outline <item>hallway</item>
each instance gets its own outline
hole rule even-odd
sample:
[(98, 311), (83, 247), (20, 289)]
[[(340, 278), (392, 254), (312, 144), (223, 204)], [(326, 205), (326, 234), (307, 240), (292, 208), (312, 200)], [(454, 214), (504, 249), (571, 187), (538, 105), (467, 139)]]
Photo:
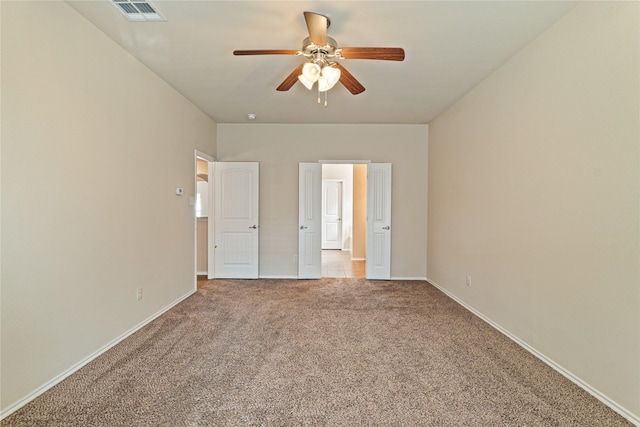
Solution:
[(365, 261), (351, 261), (351, 252), (338, 250), (322, 250), (322, 277), (341, 278), (366, 278)]

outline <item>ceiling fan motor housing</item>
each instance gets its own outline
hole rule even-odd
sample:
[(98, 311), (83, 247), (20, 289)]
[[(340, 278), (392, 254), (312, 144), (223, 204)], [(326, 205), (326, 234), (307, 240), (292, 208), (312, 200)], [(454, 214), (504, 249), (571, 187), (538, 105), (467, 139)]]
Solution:
[(337, 42), (332, 38), (327, 36), (326, 38), (327, 44), (323, 46), (319, 46), (311, 42), (310, 37), (305, 38), (302, 43), (302, 47), (301, 52), (305, 57), (311, 57), (315, 56), (320, 51), (324, 56), (329, 57), (334, 57), (336, 52), (337, 46)]

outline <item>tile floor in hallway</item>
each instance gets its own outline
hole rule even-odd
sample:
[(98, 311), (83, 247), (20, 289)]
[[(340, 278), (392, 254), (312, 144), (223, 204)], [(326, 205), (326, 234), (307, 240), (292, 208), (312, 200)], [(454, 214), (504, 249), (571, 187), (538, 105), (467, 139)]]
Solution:
[(366, 278), (365, 265), (365, 261), (351, 261), (351, 252), (338, 250), (322, 250), (322, 277), (347, 278)]
[[(365, 261), (351, 261), (351, 252), (338, 250), (322, 250), (322, 268), (321, 277), (344, 278), (366, 278)], [(197, 282), (198, 289), (209, 282), (205, 275), (198, 275)]]

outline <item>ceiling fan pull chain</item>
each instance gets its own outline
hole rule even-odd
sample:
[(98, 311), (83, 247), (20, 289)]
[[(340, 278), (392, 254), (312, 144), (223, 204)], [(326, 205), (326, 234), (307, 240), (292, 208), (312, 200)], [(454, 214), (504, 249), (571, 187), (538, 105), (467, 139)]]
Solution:
[(328, 95), (328, 91), (325, 91), (325, 98), (324, 107), (326, 108), (328, 105), (327, 99)]
[(321, 103), (321, 99), (319, 87), (318, 85), (318, 94), (317, 103), (319, 104)]

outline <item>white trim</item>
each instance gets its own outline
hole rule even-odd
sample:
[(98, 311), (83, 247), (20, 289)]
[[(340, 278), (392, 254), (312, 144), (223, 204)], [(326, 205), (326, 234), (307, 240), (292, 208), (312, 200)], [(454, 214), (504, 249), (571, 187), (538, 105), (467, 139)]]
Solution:
[[(297, 275), (260, 275), (259, 278), (260, 279), (299, 279), (298, 277)], [(301, 280), (318, 280), (316, 279), (300, 279)]]
[(194, 289), (190, 291), (152, 315), (96, 351), (36, 389), (0, 413), (0, 420), (5, 418), (62, 381), (86, 365), (90, 362), (110, 349), (175, 306), (196, 292)]
[(351, 260), (354, 261), (366, 261), (366, 258), (360, 257), (352, 257)]
[(199, 276), (207, 276), (208, 272), (206, 271), (202, 272), (198, 271), (197, 274)]
[(213, 162), (216, 161), (214, 157), (207, 154), (198, 150), (195, 150), (195, 153), (196, 157), (199, 157), (209, 162)]
[(431, 279), (427, 279), (428, 282), (469, 311), (519, 345), (546, 364), (600, 401), (625, 418), (636, 425), (640, 426), (640, 418), (629, 411), (572, 373), (571, 372), (508, 331), (444, 288)]
[(318, 163), (325, 164), (370, 164), (372, 160), (318, 160)]
[(393, 276), (388, 280), (398, 280), (417, 281), (427, 281), (427, 278), (425, 277), (403, 277)]

